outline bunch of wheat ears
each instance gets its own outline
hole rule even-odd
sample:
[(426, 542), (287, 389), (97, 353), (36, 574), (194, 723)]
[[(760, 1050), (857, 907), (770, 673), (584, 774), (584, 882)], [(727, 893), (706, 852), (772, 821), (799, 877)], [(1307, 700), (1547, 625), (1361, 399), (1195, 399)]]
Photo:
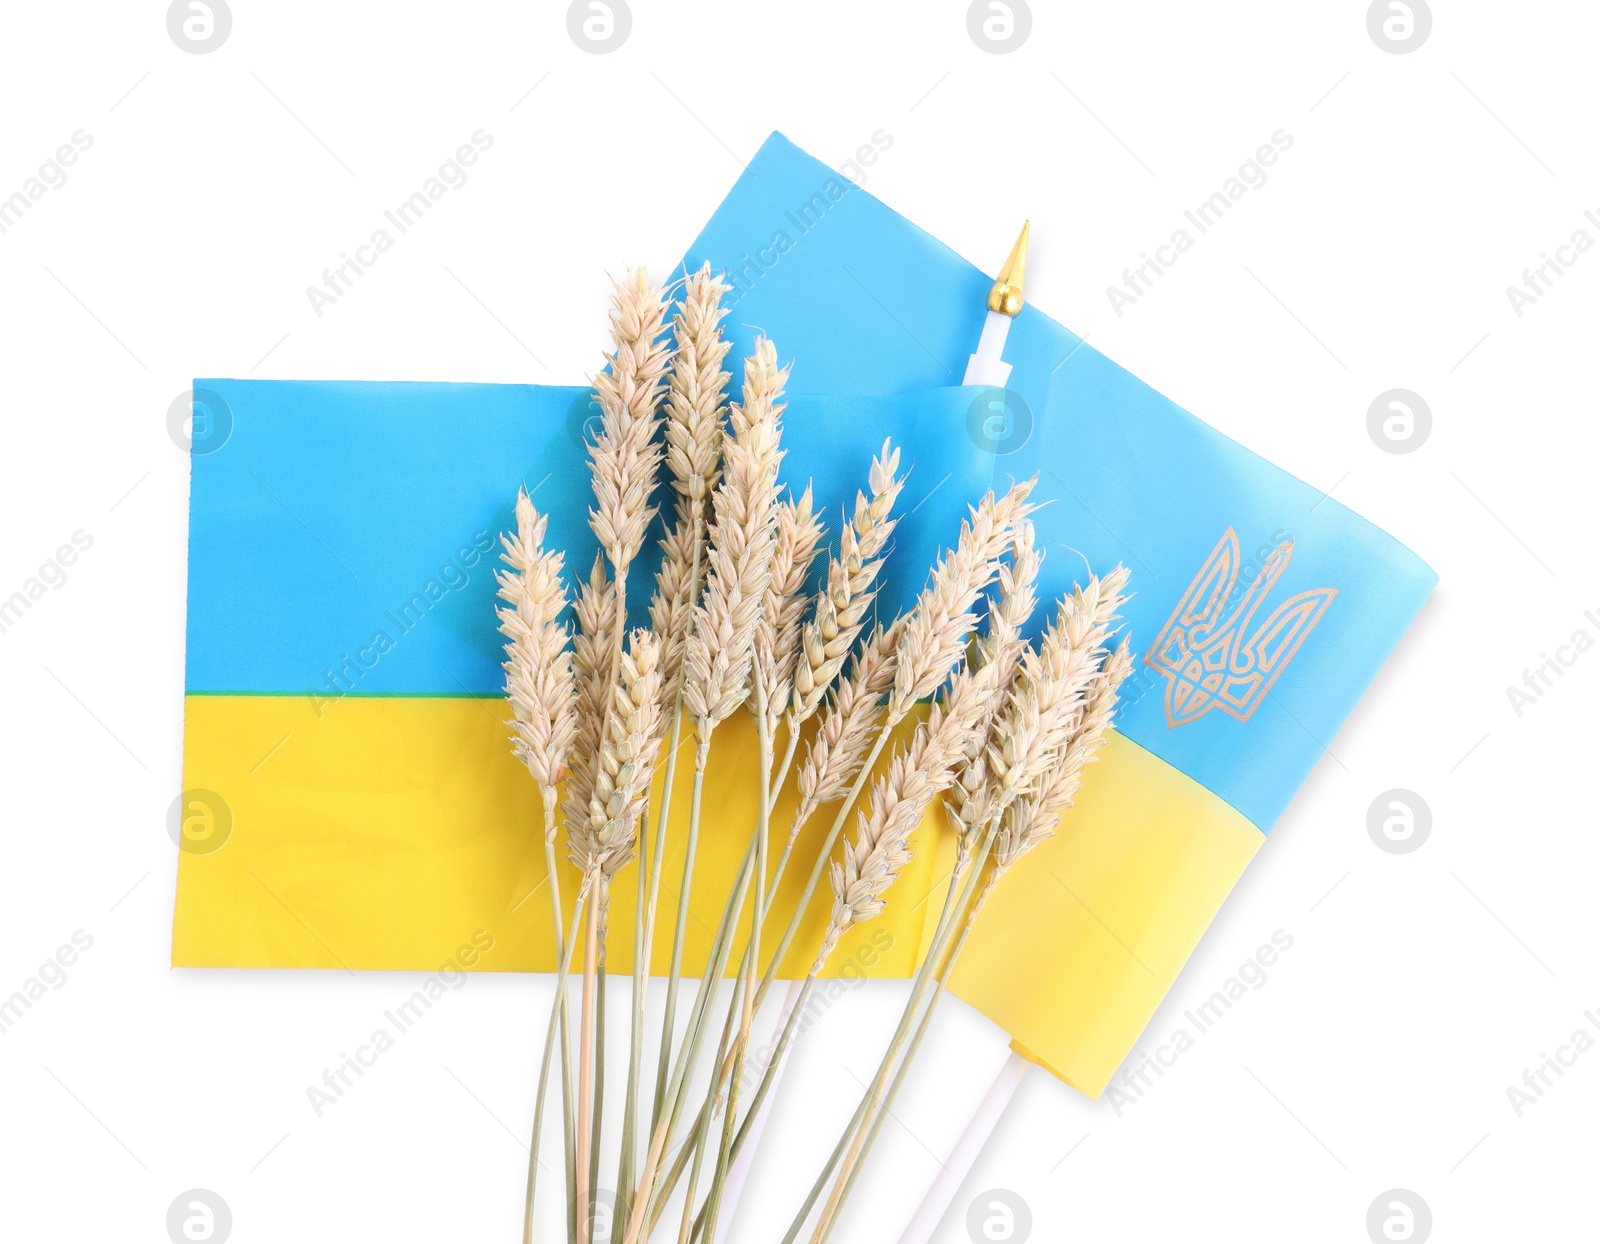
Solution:
[[(819, 591), (806, 592), (812, 564), (830, 543), (808, 488), (796, 498), (780, 481), (782, 396), (787, 376), (770, 341), (759, 338), (744, 365), (741, 401), (727, 400), (722, 299), (728, 287), (706, 267), (670, 289), (652, 285), (641, 270), (614, 287), (608, 366), (593, 382), (602, 422), (588, 449), (594, 499), (589, 518), (601, 551), (570, 602), (561, 552), (544, 548), (546, 520), (521, 493), (499, 578), (513, 749), (538, 784), (559, 974), (539, 1079), (526, 1192), (524, 1244), (531, 1244), (539, 1146), (554, 1051), (560, 1055), (569, 1244), (591, 1244), (597, 1214), (625, 1244), (660, 1238), (717, 1244), (731, 1165), (759, 1129), (766, 1100), (812, 990), (844, 933), (883, 912), (927, 810), (940, 797), (958, 846), (942, 909), (897, 1031), (843, 1136), (783, 1240), (790, 1244), (810, 1225), (812, 1244), (828, 1239), (927, 1029), (950, 972), (999, 879), (1055, 827), (1101, 743), (1130, 664), (1126, 640), (1109, 647), (1127, 576), (1122, 568), (1061, 598), (1036, 643), (1027, 641), (1042, 558), (1030, 519), (1032, 480), (979, 499), (909, 610), (887, 624), (870, 617), (904, 482), (899, 451), (886, 440), (842, 524)], [(718, 726), (742, 708), (751, 714), (759, 742), (757, 814), (685, 1024), (678, 1021), (686, 929), (708, 760)], [(604, 1088), (605, 948), (611, 889), (635, 860), (634, 976), (615, 1203), (597, 1205)], [(646, 1001), (674, 779), (685, 727), (693, 732), (692, 794), (652, 1093), (642, 1092)], [(825, 872), (834, 896), (826, 931), (749, 1103), (740, 1102), (754, 1021)], [(832, 820), (781, 939), (767, 948), (761, 935), (800, 832), (826, 808)], [(671, 500), (647, 628), (626, 629), (627, 581), (664, 497)], [(707, 1085), (695, 1079), (735, 951), (738, 963)], [(564, 826), (567, 854), (582, 880), (564, 910), (555, 851)], [(778, 796), (793, 772), (797, 809), (781, 837), (768, 823)], [(576, 957), (583, 975), (575, 1033), (570, 1017), (569, 978)], [(660, 1224), (678, 1186), (685, 1188), (681, 1220)], [(652, 779), (660, 766), (663, 784), (650, 837)], [(856, 832), (833, 854), (854, 810)]]

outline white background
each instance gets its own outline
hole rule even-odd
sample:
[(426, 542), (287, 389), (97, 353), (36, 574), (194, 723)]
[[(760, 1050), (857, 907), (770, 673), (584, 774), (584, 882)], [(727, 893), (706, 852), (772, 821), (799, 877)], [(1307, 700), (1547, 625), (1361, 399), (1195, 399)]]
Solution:
[[(1600, 1052), (1586, 1054), (1518, 1118), (1505, 1091), (1600, 1011), (1594, 915), (1594, 709), (1600, 654), (1587, 654), (1519, 718), (1505, 691), (1581, 626), (1596, 638), (1594, 341), (1600, 254), (1590, 252), (1519, 318), (1504, 290), (1600, 210), (1593, 4), (1435, 2), (1433, 32), (1419, 51), (1395, 56), (1368, 38), (1365, 2), (1036, 3), (1031, 38), (1010, 56), (982, 52), (967, 35), (964, 3), (634, 3), (632, 37), (609, 56), (579, 50), (559, 4), (235, 3), (231, 37), (206, 56), (175, 47), (160, 3), (6, 4), (0, 31), (0, 193), (9, 194), (79, 128), (94, 146), (0, 241), (1, 595), (10, 595), (78, 528), (94, 546), (0, 642), (5, 835), (0, 867), (0, 994), (10, 993), (79, 928), (95, 945), (0, 1043), (0, 1234), (9, 1239), (163, 1241), (166, 1208), (183, 1189), (212, 1188), (232, 1206), (236, 1241), (508, 1241), (517, 1237), (533, 1069), (551, 988), (543, 978), (477, 975), (318, 1120), (305, 1091), (416, 985), (412, 976), (169, 970), (175, 851), (164, 825), (180, 776), (187, 465), (165, 428), (167, 408), (194, 376), (580, 382), (599, 363), (607, 273), (638, 262), (664, 275), (772, 128), (835, 164), (880, 128), (894, 137), (867, 188), (989, 270), (998, 265), (1023, 215), (1034, 220), (1028, 298), (1186, 407), (1401, 537), (1441, 573), (1440, 589), (1257, 858), (1150, 1028), (1148, 1052), (1277, 928), (1295, 943), (1254, 991), (1120, 1116), (1033, 1070), (937, 1238), (966, 1241), (965, 1208), (984, 1189), (1010, 1188), (1031, 1205), (1034, 1239), (1363, 1241), (1373, 1198), (1402, 1187), (1428, 1202), (1437, 1240), (1581, 1238), (1590, 1233)], [(734, 1239), (774, 1242), (875, 1063), (904, 991), (877, 983), (853, 992), (810, 1031), (788, 1077)], [(951, 1001), (837, 1240), (892, 1241), (1005, 1053), (1001, 1035)], [(460, 188), (319, 319), (304, 292), (478, 128), (495, 142)], [(1280, 128), (1295, 139), (1270, 176), (1120, 318), (1105, 291)], [(1395, 386), (1427, 399), (1433, 433), (1414, 454), (1382, 453), (1365, 430), (1368, 404)], [(1366, 832), (1368, 805), (1400, 786), (1432, 807), (1432, 836), (1410, 855), (1382, 852)]]

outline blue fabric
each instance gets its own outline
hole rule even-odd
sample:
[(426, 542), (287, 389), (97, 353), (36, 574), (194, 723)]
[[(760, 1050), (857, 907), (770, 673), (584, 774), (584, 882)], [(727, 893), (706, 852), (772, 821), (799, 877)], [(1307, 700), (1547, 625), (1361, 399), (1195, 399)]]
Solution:
[[(1184, 724), (1169, 725), (1165, 676), (1142, 659), (1117, 717), (1117, 728), (1227, 800), (1265, 831), (1274, 823), (1419, 610), (1437, 579), (1422, 561), (1373, 525), (1194, 418), (1030, 305), (1014, 320), (1005, 351), (1011, 396), (992, 416), (971, 421), (976, 443), (990, 446), (997, 482), (1040, 473), (1038, 498), (1052, 502), (1037, 519), (1049, 551), (1043, 582), (1053, 596), (1084, 576), (1080, 552), (1099, 573), (1126, 562), (1136, 594), (1126, 614), (1136, 651), (1145, 653), (1225, 532), (1233, 529), (1242, 548), (1235, 599), (1244, 594), (1272, 547), (1292, 539), (1292, 558), (1250, 621), (1259, 626), (1287, 598), (1322, 587), (1339, 591), (1247, 721), (1217, 709)], [(892, 394), (958, 382), (979, 337), (991, 278), (839, 174), (776, 134), (768, 139), (685, 256), (685, 268), (727, 269), (736, 291), (729, 320), (735, 355), (746, 355), (757, 330), (774, 339), (782, 359), (794, 359), (793, 390)]]
[[(571, 575), (587, 575), (597, 547), (586, 521), (591, 497), (582, 439), (585, 422), (598, 412), (586, 389), (513, 385), (202, 380), (194, 386), (220, 396), (230, 410), (232, 433), (216, 452), (192, 456), (187, 679), (188, 692), (320, 694), (497, 695), (503, 691), (502, 653), (493, 610), (499, 533), (511, 529), (515, 491), (524, 484), (550, 521), (546, 544), (565, 550)], [(990, 462), (973, 450), (963, 432), (970, 393), (946, 388), (888, 398), (800, 397), (788, 404), (783, 475), (797, 493), (811, 483), (835, 544), (843, 507), (866, 485), (868, 464), (886, 436), (903, 446), (902, 469), (911, 471), (879, 605), (890, 618), (913, 599), (938, 551), (953, 540), (963, 508), (989, 484)], [(643, 625), (657, 565), (659, 524), (629, 583), (631, 621)]]

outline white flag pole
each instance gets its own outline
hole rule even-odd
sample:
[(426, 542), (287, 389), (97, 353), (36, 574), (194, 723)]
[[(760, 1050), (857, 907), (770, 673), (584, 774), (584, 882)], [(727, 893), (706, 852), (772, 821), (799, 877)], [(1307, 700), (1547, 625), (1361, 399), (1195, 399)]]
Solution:
[(900, 1239), (899, 1244), (927, 1244), (943, 1219), (956, 1194), (978, 1158), (1025, 1075), (1029, 1062), (1013, 1051), (1002, 1067)]
[[(727, 1171), (715, 1237), (715, 1244), (724, 1244), (769, 1115), (776, 1097), (776, 1091), (793, 1044), (791, 1040), (774, 1072), (772, 1084), (750, 1128), (744, 1144)], [(796, 980), (791, 982), (776, 1024), (775, 1033), (782, 1033), (803, 989), (804, 980)]]
[[(1028, 1062), (1012, 1051), (900, 1239), (900, 1244), (927, 1244), (1024, 1077)], [(1026, 221), (987, 299), (987, 313), (977, 349), (970, 357), (962, 384), (1004, 387), (1013, 368), (1001, 358), (1012, 320), (1022, 309), (1026, 256), (1030, 225)]]
[(1030, 226), (1026, 221), (987, 299), (987, 313), (977, 350), (971, 355), (962, 381), (964, 385), (1004, 387), (1013, 368), (1002, 357), (1011, 321), (1022, 309), (1026, 253)]

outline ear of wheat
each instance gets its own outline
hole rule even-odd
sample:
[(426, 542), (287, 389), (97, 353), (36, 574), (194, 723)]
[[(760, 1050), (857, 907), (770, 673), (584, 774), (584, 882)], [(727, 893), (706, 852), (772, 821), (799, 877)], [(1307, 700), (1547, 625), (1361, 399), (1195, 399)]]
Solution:
[[(789, 706), (801, 636), (801, 624), (808, 601), (802, 591), (825, 530), (822, 522), (813, 512), (812, 489), (808, 486), (798, 500), (780, 502), (777, 514), (777, 533), (768, 585), (756, 631), (754, 667), (761, 684), (768, 736), (772, 737)], [(754, 713), (754, 697), (748, 705)]]
[(613, 675), (613, 637), (619, 617), (615, 584), (606, 577), (604, 555), (597, 553), (587, 580), (581, 585), (573, 608), (578, 624), (573, 640), (573, 661), (578, 719), (569, 753), (570, 772), (564, 787), (564, 813), (569, 824), (586, 824)]
[[(911, 610), (896, 621), (887, 633), (876, 632), (867, 650), (887, 644), (893, 655), (880, 663), (878, 654), (859, 662), (849, 694), (837, 697), (809, 752), (800, 777), (801, 808), (807, 815), (856, 770), (858, 782), (873, 766), (892, 729), (919, 699), (943, 686), (966, 647), (975, 621), (974, 606), (995, 577), (1017, 525), (1025, 521), (1031, 508), (1026, 501), (1035, 481), (1015, 485), (998, 501), (989, 493), (964, 521), (955, 549), (939, 559)], [(981, 677), (974, 671), (968, 682), (991, 695), (999, 677), (997, 670)], [(877, 709), (879, 692), (866, 694), (874, 676), (887, 681), (887, 702), (881, 715)], [(824, 845), (824, 854), (830, 851), (854, 797), (852, 793)], [(816, 872), (801, 898), (802, 909), (814, 888)], [(876, 731), (876, 739), (862, 758), (859, 750)]]
[[(872, 764), (887, 740), (894, 719), (883, 720), (878, 705), (894, 680), (894, 655), (907, 619), (899, 618), (887, 631), (877, 630), (857, 655), (857, 665), (849, 685), (840, 689), (811, 742), (799, 782), (799, 800), (778, 865), (769, 883), (773, 894), (784, 874), (800, 831), (822, 803), (843, 800), (753, 1000), (759, 1006), (795, 936), (837, 838), (842, 831)], [(813, 616), (802, 630), (787, 725), (786, 751), (776, 777), (779, 787), (786, 778), (800, 738), (800, 727), (823, 702), (864, 622), (865, 613), (875, 594), (872, 588), (896, 521), (890, 515), (904, 482), (898, 475), (899, 452), (887, 439), (869, 468), (870, 499), (858, 492), (854, 519), (841, 530), (840, 554), (830, 562), (827, 587), (817, 596)]]
[(613, 352), (608, 357), (608, 368), (594, 378), (594, 392), (601, 410), (600, 431), (589, 449), (595, 504), (590, 513), (591, 525), (619, 580), (624, 580), (655, 511), (650, 502), (663, 452), (657, 433), (670, 347), (661, 334), (667, 305), (663, 289), (652, 286), (642, 268), (614, 287), (612, 317)]
[(975, 740), (997, 671), (991, 667), (959, 672), (941, 701), (932, 708), (928, 720), (919, 726), (908, 748), (895, 756), (888, 772), (874, 784), (868, 809), (859, 816), (857, 836), (831, 871), (835, 903), (818, 968), (844, 931), (879, 914), (885, 905), (883, 896), (909, 858), (909, 839), (932, 800), (952, 783), (956, 765)]
[(1127, 572), (1120, 568), (1104, 580), (1092, 577), (1087, 585), (1062, 600), (1056, 619), (1036, 648), (1024, 651), (1021, 669), (1006, 712), (999, 720), (997, 734), (987, 746), (987, 761), (1000, 813), (1046, 775), (1050, 759), (1067, 744), (1079, 724), (1084, 701), (1095, 680), (1102, 648), (1122, 598)]
[(667, 696), (677, 699), (678, 673), (693, 609), (707, 569), (703, 548), (709, 500), (719, 478), (727, 377), (722, 365), (729, 348), (719, 326), (727, 311), (719, 304), (728, 287), (705, 266), (686, 282), (683, 299), (674, 318), (674, 352), (668, 383), (664, 429), (668, 477), (676, 496), (673, 524), (661, 543), (664, 555), (650, 612), (652, 628), (664, 639), (663, 683)]
[(997, 600), (987, 614), (984, 631), (976, 645), (978, 664), (994, 664), (1002, 673), (997, 692), (1004, 693), (1026, 646), (1024, 631), (1033, 615), (1037, 602), (1037, 582), (1045, 552), (1037, 547), (1035, 527), (1031, 520), (1024, 519), (1015, 525), (1010, 550), (1010, 561), (1001, 565), (997, 573), (999, 590)]
[(800, 802), (794, 820), (797, 833), (817, 807), (841, 798), (859, 770), (880, 716), (882, 700), (893, 684), (895, 651), (899, 635), (877, 628), (854, 655), (851, 676), (834, 689), (797, 779)]
[[(997, 705), (1010, 691), (1027, 645), (1022, 635), (1035, 609), (1037, 595), (1035, 587), (1044, 554), (1036, 547), (1033, 523), (1025, 518), (1017, 525), (1012, 540), (1009, 563), (1002, 563), (997, 573), (999, 592), (987, 615), (984, 631), (974, 646), (972, 658), (976, 666), (992, 666), (996, 671), (990, 706)], [(954, 874), (963, 874), (973, 844), (993, 811), (994, 800), (991, 792), (985, 748), (977, 747), (964, 763), (951, 787), (944, 805), (948, 821), (957, 836), (958, 852)]]
[(1126, 636), (1096, 673), (1084, 701), (1083, 710), (1072, 736), (1047, 766), (1045, 776), (1032, 793), (1016, 803), (997, 837), (995, 848), (995, 880), (1027, 853), (1053, 834), (1063, 814), (1071, 805), (1081, 784), (1085, 767), (1095, 761), (1113, 714), (1120, 687), (1131, 671), (1132, 663)]
[(661, 710), (661, 640), (647, 629), (634, 630), (622, 658), (620, 676), (611, 693), (603, 727), (595, 781), (585, 822), (571, 827), (571, 859), (581, 872), (609, 879), (632, 858), (641, 813), (661, 741), (657, 725)]
[[(516, 505), (517, 533), (503, 538), (503, 559), (510, 569), (496, 572), (500, 596), (509, 606), (498, 609), (502, 632), (506, 637), (506, 684), (514, 721), (513, 753), (522, 760), (543, 792), (553, 801), (556, 787), (566, 776), (568, 751), (577, 730), (577, 709), (568, 628), (559, 621), (568, 604), (562, 579), (564, 554), (542, 549), (548, 519), (536, 511), (525, 492), (519, 493)], [(548, 810), (545, 834), (552, 842), (556, 831), (552, 809)]]
[(719, 327), (727, 312), (720, 302), (730, 286), (712, 274), (708, 263), (686, 282), (683, 298), (674, 317), (674, 354), (670, 376), (665, 432), (667, 465), (674, 490), (682, 497), (705, 503), (717, 483), (725, 388), (729, 377), (723, 366), (729, 347)]
[(829, 564), (826, 585), (816, 598), (813, 615), (802, 630), (788, 728), (791, 739), (797, 736), (799, 726), (817, 711), (863, 627), (866, 613), (876, 595), (874, 585), (897, 520), (891, 515), (905, 479), (896, 474), (901, 453), (887, 439), (872, 463), (869, 473), (870, 496), (857, 492), (853, 519), (841, 529), (839, 553)]
[(777, 482), (782, 389), (788, 372), (778, 369), (775, 349), (769, 340), (759, 339), (752, 357), (746, 361), (742, 403), (731, 407), (730, 428), (723, 445), (723, 477), (713, 496), (709, 576), (686, 649), (685, 698), (702, 749), (708, 747), (711, 731), (743, 702), (748, 692), (756, 629), (770, 580), (776, 537)]
[(997, 501), (991, 492), (970, 512), (954, 551), (939, 560), (903, 631), (897, 651), (895, 680), (889, 699), (889, 716), (896, 721), (917, 701), (933, 693), (949, 676), (950, 670), (961, 657), (975, 621), (973, 607), (997, 574), (999, 562), (1011, 542), (1014, 529), (1034, 508), (1026, 503), (1036, 481), (1031, 479), (1014, 486)]

